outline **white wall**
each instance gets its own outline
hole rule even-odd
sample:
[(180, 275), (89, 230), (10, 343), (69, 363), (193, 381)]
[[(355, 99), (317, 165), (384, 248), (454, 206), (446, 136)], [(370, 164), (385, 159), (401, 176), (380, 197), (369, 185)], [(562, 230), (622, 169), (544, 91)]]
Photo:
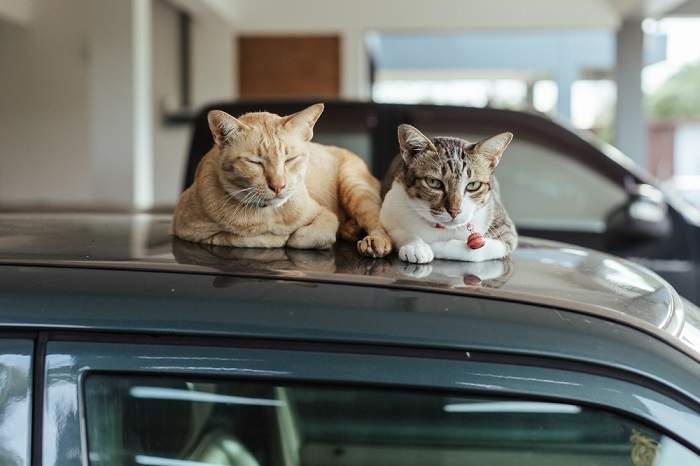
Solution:
[(162, 0), (155, 0), (153, 6), (153, 63), (154, 133), (154, 191), (155, 205), (174, 204), (184, 175), (185, 155), (189, 142), (190, 133), (188, 128), (181, 126), (165, 126), (162, 121), (166, 113), (179, 107), (180, 93), (178, 38), (178, 12), (169, 4)]
[(232, 98), (237, 85), (234, 81), (238, 75), (234, 73), (234, 37), (232, 32), (231, 25), (218, 18), (209, 16), (196, 16), (192, 28), (192, 79), (192, 103), (194, 108), (198, 108), (213, 101)]
[(90, 27), (90, 78), (88, 98), (90, 113), (89, 135), (92, 164), (91, 176), (93, 184), (92, 199), (101, 205), (118, 207), (127, 206), (146, 208), (152, 206), (153, 196), (153, 157), (151, 52), (152, 10), (150, 0), (91, 0), (89, 21)]
[(32, 12), (32, 0), (0, 0), (0, 19), (3, 19), (20, 24), (26, 24), (31, 20)]
[[(154, 127), (155, 206), (173, 205), (181, 191), (191, 133), (188, 126), (168, 126), (163, 124), (163, 120), (169, 110), (178, 109), (180, 97), (178, 34), (178, 12), (171, 3), (164, 0), (154, 0), (153, 11), (154, 24), (153, 37)], [(230, 24), (215, 15), (196, 10), (192, 12), (191, 35), (191, 107), (195, 110), (213, 101), (232, 99), (234, 86), (233, 41)]]
[[(129, 70), (109, 68), (132, 59), (125, 56), (132, 53), (129, 18), (120, 14), (104, 24), (95, 26), (96, 3), (91, 0), (33, 0), (31, 19), (26, 25), (0, 20), (0, 205), (49, 205), (90, 206), (94, 204), (133, 207), (133, 196), (122, 194), (134, 189), (133, 162), (121, 163), (133, 157), (133, 142), (126, 141), (117, 134), (129, 135), (133, 128), (126, 128), (135, 112), (133, 93), (123, 81), (133, 78)], [(152, 0), (152, 19), (153, 181), (154, 205), (173, 205), (180, 191), (190, 136), (189, 126), (164, 126), (165, 112), (179, 109), (179, 85), (177, 11), (167, 0)], [(195, 109), (211, 100), (231, 99), (233, 86), (233, 51), (230, 25), (211, 13), (194, 15), (192, 35), (193, 59), (192, 92)], [(105, 141), (114, 147), (104, 151)]]
[(88, 23), (85, 16), (91, 0), (53, 0), (34, 2), (32, 22), (22, 27), (0, 20), (0, 203), (23, 204), (83, 204), (89, 202), (91, 193), (87, 95), (88, 83)]

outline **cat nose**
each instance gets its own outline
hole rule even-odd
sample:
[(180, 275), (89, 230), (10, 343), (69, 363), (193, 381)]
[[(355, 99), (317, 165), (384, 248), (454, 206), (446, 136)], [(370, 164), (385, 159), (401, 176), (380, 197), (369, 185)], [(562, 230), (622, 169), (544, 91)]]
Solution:
[(268, 181), (268, 187), (277, 195), (279, 195), (286, 186), (285, 182), (281, 180), (277, 180), (273, 181)]
[(457, 217), (461, 212), (461, 209), (459, 208), (449, 208), (445, 209), (447, 210), (449, 214), (453, 219)]

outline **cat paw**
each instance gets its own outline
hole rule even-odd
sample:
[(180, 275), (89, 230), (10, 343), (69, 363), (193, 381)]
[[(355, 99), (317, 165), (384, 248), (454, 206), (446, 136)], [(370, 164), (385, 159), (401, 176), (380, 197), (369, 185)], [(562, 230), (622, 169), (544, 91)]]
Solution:
[(325, 229), (312, 223), (312, 224), (300, 228), (292, 234), (287, 242), (287, 246), (296, 249), (329, 249), (336, 241), (336, 229)]
[(360, 254), (367, 257), (378, 258), (384, 257), (390, 253), (392, 249), (392, 243), (390, 238), (385, 234), (375, 234), (377, 233), (369, 235), (357, 242), (357, 249)]
[(505, 255), (501, 246), (499, 250), (499, 242), (495, 240), (491, 240), (486, 246), (478, 249), (471, 249), (461, 241), (457, 240), (450, 240), (431, 243), (435, 258), (440, 259), (456, 260), (468, 262), (479, 262), (502, 258)]
[(402, 246), (399, 251), (399, 258), (403, 261), (414, 263), (423, 264), (431, 262), (434, 258), (433, 252), (430, 246), (423, 242), (414, 242)]
[(323, 208), (311, 223), (301, 227), (291, 234), (287, 243), (288, 247), (299, 249), (328, 249), (335, 243), (339, 226), (338, 218), (331, 212)]

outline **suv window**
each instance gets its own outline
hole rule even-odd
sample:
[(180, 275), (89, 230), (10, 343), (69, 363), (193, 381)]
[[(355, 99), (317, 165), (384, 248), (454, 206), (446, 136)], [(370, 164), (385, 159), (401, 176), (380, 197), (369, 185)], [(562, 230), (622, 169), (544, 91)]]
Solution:
[(542, 229), (558, 229), (591, 232), (603, 232), (605, 228), (605, 218), (608, 213), (625, 202), (627, 197), (624, 189), (598, 173), (579, 163), (570, 157), (551, 148), (527, 140), (515, 139), (505, 154), (496, 171), (503, 200), (516, 224), (526, 227)]
[[(500, 163), (496, 172), (503, 201), (516, 225), (523, 228), (601, 233), (605, 231), (605, 219), (608, 213), (625, 202), (628, 197), (624, 189), (599, 173), (578, 162), (566, 153), (516, 134)], [(475, 132), (471, 133), (448, 133), (475, 143), (485, 137), (486, 133)], [(436, 136), (445, 134), (435, 125), (426, 123), (417, 127), (426, 129), (426, 134)]]
[(388, 389), (341, 388), (261, 383), (233, 380), (217, 381), (170, 377), (91, 375), (85, 381), (89, 456), (91, 465), (168, 465), (177, 466), (230, 465), (360, 465), (364, 466), (459, 465), (631, 465), (635, 466), (700, 465), (700, 458), (660, 432), (627, 418), (601, 410), (571, 404), (499, 398), (490, 399), (465, 395), (456, 396)]

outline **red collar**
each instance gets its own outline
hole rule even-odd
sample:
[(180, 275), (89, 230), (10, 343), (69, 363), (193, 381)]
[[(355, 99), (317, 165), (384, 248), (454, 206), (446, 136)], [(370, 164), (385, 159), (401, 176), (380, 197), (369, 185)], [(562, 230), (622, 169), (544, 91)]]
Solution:
[(442, 225), (438, 223), (435, 223), (433, 226), (433, 228), (439, 229), (443, 229), (446, 228)]

